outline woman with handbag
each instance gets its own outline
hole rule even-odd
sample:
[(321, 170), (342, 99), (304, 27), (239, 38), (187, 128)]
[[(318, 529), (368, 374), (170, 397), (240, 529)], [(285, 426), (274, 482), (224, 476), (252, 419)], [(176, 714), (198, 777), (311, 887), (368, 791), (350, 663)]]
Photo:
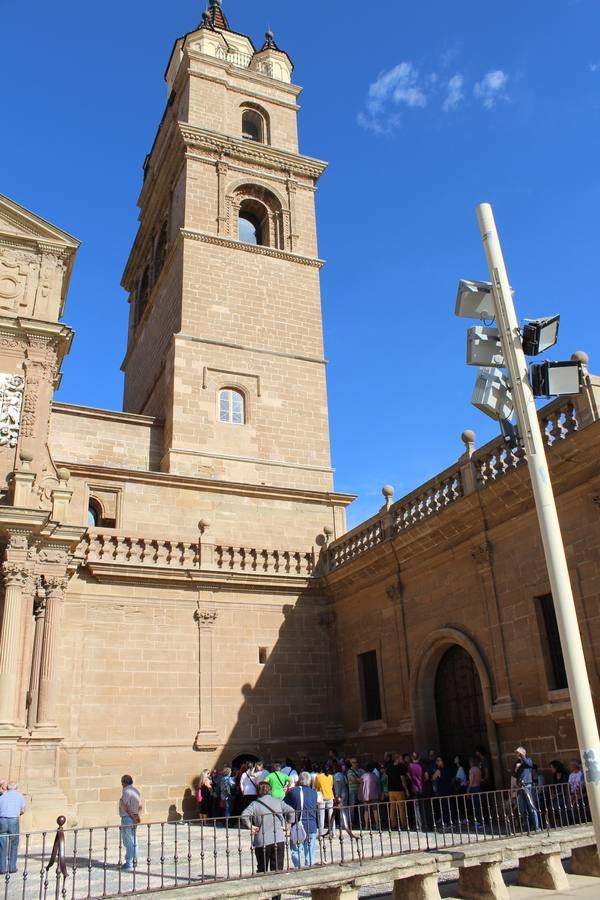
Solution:
[(276, 798), (271, 796), (271, 786), (268, 782), (264, 781), (258, 784), (257, 798), (248, 805), (241, 816), (241, 824), (251, 830), (253, 846), (257, 862), (257, 872), (276, 871), (284, 871), (285, 853), (286, 823), (294, 821), (295, 815), (294, 809), (281, 799)]
[(292, 862), (294, 867), (309, 866), (317, 862), (317, 812), (318, 798), (317, 791), (310, 786), (311, 780), (310, 772), (301, 772), (298, 781), (298, 786), (289, 791), (286, 797), (286, 802), (296, 810), (296, 820), (292, 826), (290, 838)]

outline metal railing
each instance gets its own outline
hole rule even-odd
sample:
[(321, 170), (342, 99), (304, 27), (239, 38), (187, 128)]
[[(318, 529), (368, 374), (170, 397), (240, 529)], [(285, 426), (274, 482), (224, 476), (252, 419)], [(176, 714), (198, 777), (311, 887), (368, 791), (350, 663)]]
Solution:
[[(366, 861), (426, 850), (436, 850), (572, 827), (591, 822), (585, 796), (571, 793), (568, 784), (538, 788), (461, 794), (388, 802), (357, 803), (346, 807), (335, 805), (331, 810), (321, 805), (316, 816), (305, 808), (301, 820), (307, 838), (299, 844), (293, 842), (300, 837), (294, 827), (301, 814), (290, 812), (218, 819), (145, 823), (134, 826), (106, 826), (63, 830), (64, 817), (59, 817), (59, 831), (33, 832), (18, 837), (0, 833), (0, 867), (17, 870), (0, 874), (0, 897), (45, 900), (53, 896), (57, 900), (95, 900), (135, 893), (250, 878), (268, 869), (285, 873), (306, 865), (361, 864)], [(266, 850), (256, 845), (263, 833), (274, 837), (275, 843)], [(133, 857), (129, 868), (124, 845), (129, 844)], [(11, 864), (10, 853), (16, 842), (16, 867)]]

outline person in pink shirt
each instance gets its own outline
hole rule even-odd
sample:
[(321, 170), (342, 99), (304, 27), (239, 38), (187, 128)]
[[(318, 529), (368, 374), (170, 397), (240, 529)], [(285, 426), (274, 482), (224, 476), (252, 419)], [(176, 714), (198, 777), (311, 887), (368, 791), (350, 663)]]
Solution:
[(410, 762), (407, 767), (411, 785), (411, 793), (413, 802), (409, 806), (409, 815), (411, 811), (416, 829), (420, 829), (422, 820), (421, 813), (421, 800), (423, 788), (424, 776), (424, 770), (417, 753), (413, 751)]
[(362, 805), (363, 809), (363, 820), (365, 828), (379, 827), (379, 810), (378, 805), (381, 799), (381, 786), (379, 777), (375, 770), (376, 768), (375, 763), (370, 763), (367, 767), (367, 771), (361, 776), (359, 792), (359, 801)]

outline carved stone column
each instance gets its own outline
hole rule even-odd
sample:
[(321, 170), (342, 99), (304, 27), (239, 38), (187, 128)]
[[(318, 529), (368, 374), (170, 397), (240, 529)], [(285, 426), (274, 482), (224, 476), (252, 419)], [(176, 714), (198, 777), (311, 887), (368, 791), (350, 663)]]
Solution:
[(214, 634), (218, 613), (214, 608), (206, 608), (199, 602), (198, 607), (194, 614), (194, 618), (198, 626), (199, 637), (198, 650), (199, 654), (198, 679), (199, 702), (198, 707), (198, 732), (195, 739), (194, 748), (199, 751), (215, 750), (219, 742), (214, 720)]
[(36, 728), (47, 728), (56, 726), (56, 685), (55, 681), (56, 663), (56, 655), (58, 651), (59, 630), (64, 598), (68, 580), (66, 576), (44, 576), (47, 597), (39, 679), (37, 718)]
[(27, 698), (27, 727), (31, 729), (36, 726), (39, 694), (39, 685), (46, 607), (46, 596), (44, 591), (34, 599), (34, 635), (29, 687)]
[(19, 687), (19, 662), (21, 654), (21, 642), (23, 618), (23, 608), (22, 596), (24, 581), (27, 573), (22, 562), (8, 560), (1, 565), (4, 582), (4, 604), (0, 636), (0, 725), (17, 726), (16, 710)]

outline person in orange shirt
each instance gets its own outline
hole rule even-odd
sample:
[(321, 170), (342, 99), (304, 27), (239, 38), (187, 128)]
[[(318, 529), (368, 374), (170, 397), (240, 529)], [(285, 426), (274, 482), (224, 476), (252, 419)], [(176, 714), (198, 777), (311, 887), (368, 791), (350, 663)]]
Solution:
[(334, 831), (334, 825), (333, 813), (334, 799), (333, 776), (325, 773), (325, 767), (320, 764), (317, 767), (317, 773), (314, 780), (314, 789), (320, 793), (322, 799), (318, 802), (319, 816), (319, 829), (322, 835), (325, 831), (325, 816), (327, 813), (327, 829)]

